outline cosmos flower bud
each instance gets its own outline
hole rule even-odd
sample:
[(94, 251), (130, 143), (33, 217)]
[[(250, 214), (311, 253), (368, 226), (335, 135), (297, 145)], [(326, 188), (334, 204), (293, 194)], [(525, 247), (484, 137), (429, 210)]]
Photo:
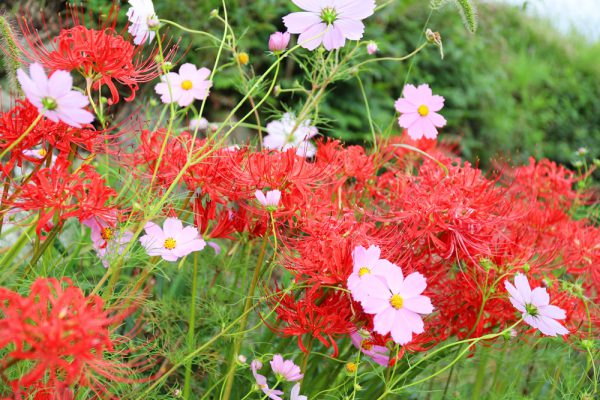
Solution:
[(369, 55), (373, 55), (378, 52), (378, 46), (375, 42), (371, 41), (367, 46), (367, 51)]
[(276, 32), (271, 35), (269, 41), (269, 50), (276, 54), (283, 52), (287, 48), (290, 41), (290, 32), (281, 33), (283, 32)]

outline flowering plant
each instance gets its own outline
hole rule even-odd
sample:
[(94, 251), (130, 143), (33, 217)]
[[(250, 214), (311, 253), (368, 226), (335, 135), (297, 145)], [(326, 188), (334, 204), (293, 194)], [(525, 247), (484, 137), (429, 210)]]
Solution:
[[(19, 18), (21, 33), (3, 33), (15, 51), (6, 52), (7, 63), (19, 63), (13, 105), (0, 113), (1, 202), (0, 234), (7, 247), (0, 258), (0, 394), (6, 399), (71, 399), (218, 398), (222, 399), (397, 398), (433, 390), (448, 392), (455, 370), (476, 356), (484, 367), (490, 351), (516, 353), (548, 346), (573, 358), (584, 378), (575, 384), (582, 393), (597, 395), (596, 351), (600, 246), (600, 230), (591, 219), (573, 217), (592, 200), (580, 176), (549, 160), (532, 160), (525, 166), (505, 165), (487, 173), (460, 157), (444, 137), (446, 102), (433, 85), (407, 83), (389, 104), (388, 125), (375, 123), (363, 78), (374, 63), (405, 61), (442, 44), (441, 36), (426, 27), (412, 53), (386, 56), (369, 34), (368, 23), (390, 3), (351, 0), (293, 0), (281, 21), (287, 32), (261, 32), (272, 64), (262, 71), (252, 69), (252, 56), (240, 46), (238, 27), (229, 24), (227, 0), (208, 17), (222, 32), (220, 37), (161, 18), (151, 0), (130, 0), (126, 11), (114, 6), (94, 26), (77, 7), (69, 10), (70, 18), (49, 44), (41, 38), (26, 15)], [(357, 80), (372, 140), (362, 145), (346, 145), (325, 135), (335, 124), (319, 106), (333, 85)], [(235, 71), (242, 101), (226, 106), (217, 101), (223, 71)], [(200, 65), (187, 62), (183, 33), (219, 50)], [(284, 62), (291, 73), (305, 71), (305, 80), (282, 79)], [(473, 12), (470, 1), (458, 1), (468, 22)], [(475, 385), (471, 395), (477, 399), (482, 389)], [(210, 108), (226, 108), (226, 112), (210, 114)], [(129, 21), (120, 27), (119, 15)]]

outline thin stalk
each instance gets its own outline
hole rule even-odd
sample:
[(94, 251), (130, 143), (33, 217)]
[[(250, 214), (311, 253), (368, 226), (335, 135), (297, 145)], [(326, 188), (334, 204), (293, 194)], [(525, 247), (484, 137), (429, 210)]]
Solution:
[[(190, 302), (190, 310), (188, 326), (188, 335), (187, 340), (188, 347), (191, 352), (194, 341), (195, 329), (195, 312), (196, 306), (195, 302), (197, 287), (198, 259), (198, 255), (197, 251), (194, 255), (194, 265), (192, 281), (192, 286)], [(186, 367), (184, 387), (184, 399), (188, 400), (190, 398), (192, 367), (193, 361), (191, 358)]]
[(255, 290), (260, 276), (260, 272), (265, 256), (268, 240), (268, 236), (264, 234), (261, 249), (259, 254), (250, 286), (246, 299), (241, 320), (239, 325), (241, 332), (235, 339), (230, 362), (230, 367), (227, 376), (222, 399), (227, 400), (230, 398), (235, 374), (236, 366), (235, 362), (237, 355), (240, 351), (244, 337), (244, 333), (246, 329), (249, 313), (248, 311), (253, 308), (252, 304)]

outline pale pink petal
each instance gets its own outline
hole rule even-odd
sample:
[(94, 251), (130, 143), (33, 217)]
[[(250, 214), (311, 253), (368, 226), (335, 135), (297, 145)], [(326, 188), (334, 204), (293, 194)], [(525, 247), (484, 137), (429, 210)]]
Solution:
[(409, 113), (405, 113), (400, 116), (398, 120), (399, 124), (402, 128), (411, 128), (418, 120), (422, 118), (419, 114), (418, 112), (411, 112)]
[(179, 77), (180, 75), (182, 81), (188, 80), (192, 80), (194, 79), (197, 72), (197, 70), (194, 64), (190, 63), (184, 63), (179, 69)]
[(290, 33), (296, 34), (300, 34), (308, 30), (309, 28), (321, 23), (319, 15), (309, 12), (296, 12), (288, 15), (283, 18), (283, 22)]
[[(371, 296), (367, 296), (361, 300), (361, 304), (365, 312), (369, 314), (378, 314), (391, 307), (390, 303), (390, 299), (391, 295), (384, 299)], [(372, 294), (372, 291), (367, 293)]]
[(437, 95), (433, 95), (435, 96), (431, 96), (431, 98), (428, 102), (427, 106), (431, 112), (436, 112), (440, 110), (444, 107), (444, 103), (445, 101), (444, 97)]
[(394, 325), (391, 330), (391, 334), (394, 341), (398, 344), (404, 345), (408, 343), (412, 340), (412, 331), (410, 327), (408, 322), (401, 313), (396, 312), (395, 318)]
[(413, 113), (417, 115), (418, 115), (418, 106), (414, 104), (408, 100), (403, 98), (401, 98), (396, 101), (395, 106), (397, 112), (405, 114), (409, 113)]
[(374, 330), (378, 333), (384, 335), (391, 331), (395, 323), (395, 311), (392, 307), (388, 307), (375, 315), (373, 322), (374, 322)]
[(404, 277), (401, 268), (396, 266), (396, 268), (386, 269), (383, 273), (383, 277), (389, 288), (392, 293), (397, 294), (401, 292), (404, 280)]
[(418, 314), (404, 308), (397, 311), (397, 313), (401, 313), (403, 319), (407, 322), (407, 326), (411, 329), (414, 334), (419, 334), (424, 332), (424, 323), (422, 317)]
[(426, 280), (424, 276), (418, 272), (414, 272), (405, 277), (404, 281), (399, 293), (405, 300), (409, 298), (414, 297), (420, 295), (424, 291), (427, 286)]
[(522, 273), (517, 273), (514, 278), (515, 286), (519, 292), (524, 303), (527, 304), (531, 303), (531, 289), (528, 281), (526, 277)]
[(422, 296), (411, 297), (407, 298), (403, 298), (403, 307), (413, 312), (423, 314), (428, 314), (433, 312), (434, 308), (429, 298), (421, 295)]
[(546, 290), (545, 288), (539, 287), (532, 290), (531, 295), (531, 302), (534, 306), (538, 307), (542, 306), (546, 306), (549, 304), (550, 300), (549, 295)]
[(564, 319), (566, 318), (566, 314), (564, 310), (556, 306), (552, 305), (545, 305), (547, 306), (542, 306), (538, 308), (539, 314), (545, 317), (556, 319)]
[(374, 0), (337, 0), (335, 7), (339, 14), (339, 18), (347, 18), (357, 20), (361, 20), (373, 15), (376, 5)]
[(300, 34), (298, 38), (298, 43), (303, 47), (311, 51), (317, 48), (323, 41), (323, 37), (327, 28), (327, 25), (323, 23), (319, 23), (312, 26)]
[(359, 21), (355, 20), (347, 19), (339, 19), (334, 22), (334, 27), (338, 28), (342, 34), (346, 39), (353, 40), (360, 40), (363, 36), (365, 27), (363, 23)]
[(329, 26), (323, 38), (323, 44), (326, 50), (330, 51), (333, 50), (338, 49), (344, 46), (346, 40), (343, 33), (339, 27), (334, 24)]
[[(72, 88), (73, 84), (73, 79), (70, 73), (66, 71), (58, 70), (51, 75), (48, 80), (48, 89), (56, 99), (57, 98), (66, 94), (70, 92)], [(74, 92), (80, 94), (82, 93), (76, 92)]]
[(164, 223), (163, 225), (163, 229), (165, 237), (176, 238), (178, 237), (180, 232), (183, 230), (183, 226), (182, 221), (176, 218), (167, 218)]
[(324, 2), (321, 0), (292, 0), (293, 3), (297, 5), (301, 9), (316, 13), (320, 13), (323, 6), (324, 7), (325, 7)]
[(505, 280), (504, 282), (506, 290), (508, 291), (512, 299), (514, 299), (513, 306), (515, 303), (524, 304), (523, 298), (522, 297), (520, 293), (516, 288), (516, 287), (511, 284), (508, 280)]
[(440, 127), (440, 128), (445, 126), (447, 122), (445, 118), (439, 114), (434, 112), (432, 112), (428, 114), (426, 118), (436, 127)]

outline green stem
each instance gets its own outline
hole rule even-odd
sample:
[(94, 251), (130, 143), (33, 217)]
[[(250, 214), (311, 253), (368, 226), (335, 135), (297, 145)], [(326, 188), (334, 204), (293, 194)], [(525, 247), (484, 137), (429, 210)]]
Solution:
[(0, 159), (1, 159), (9, 152), (28, 136), (42, 118), (44, 114), (40, 113), (38, 115), (30, 125), (25, 131), (17, 140), (13, 142), (6, 148), (0, 154)]
[[(192, 286), (190, 304), (190, 312), (188, 326), (188, 347), (191, 351), (194, 343), (195, 327), (195, 311), (196, 307), (195, 300), (197, 288), (198, 259), (198, 255), (197, 251), (194, 255), (194, 265), (192, 281)], [(186, 367), (184, 387), (184, 399), (188, 400), (190, 397), (191, 383), (192, 367), (193, 361), (191, 358)]]
[(240, 329), (240, 333), (235, 339), (230, 362), (230, 366), (228, 371), (223, 395), (220, 399), (228, 400), (230, 399), (236, 368), (236, 358), (241, 348), (244, 337), (244, 333), (246, 329), (249, 313), (248, 311), (253, 308), (252, 301), (253, 303), (254, 294), (259, 278), (266, 251), (268, 241), (268, 237), (265, 233), (253, 276), (244, 306), (242, 317), (239, 325)]

